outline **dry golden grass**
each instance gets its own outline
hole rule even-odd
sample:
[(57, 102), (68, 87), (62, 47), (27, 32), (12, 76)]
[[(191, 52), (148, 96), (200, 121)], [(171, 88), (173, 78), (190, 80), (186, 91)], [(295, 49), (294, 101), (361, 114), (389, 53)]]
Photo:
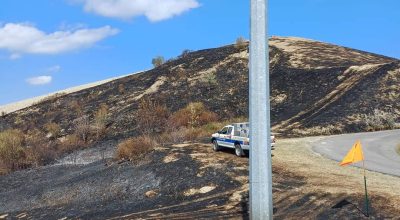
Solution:
[(125, 160), (130, 160), (134, 162), (135, 162), (141, 159), (147, 154), (149, 153), (158, 145), (156, 141), (152, 138), (148, 136), (141, 136), (134, 138), (130, 138), (122, 142), (118, 145), (116, 155), (115, 154), (116, 159)]
[(61, 128), (58, 124), (51, 122), (53, 123), (48, 123), (44, 125), (45, 130), (50, 133), (53, 138), (56, 138), (60, 136), (61, 132)]
[[(26, 134), (18, 130), (7, 130), (0, 133), (0, 175), (10, 172), (31, 167), (36, 167), (48, 164), (49, 163), (58, 157), (67, 153), (70, 153), (86, 146), (84, 142), (80, 138), (80, 137), (74, 134), (66, 136), (62, 142), (54, 138), (50, 140), (46, 138), (44, 133), (37, 129), (29, 130)], [(54, 125), (46, 126), (48, 131), (52, 131)], [(56, 130), (60, 129), (56, 126), (55, 126)]]
[(24, 135), (21, 131), (17, 130), (7, 130), (0, 133), (0, 165), (4, 166), (0, 170), (12, 171), (18, 169), (23, 162), (25, 155), (23, 145), (25, 139)]
[(81, 148), (85, 146), (85, 144), (83, 140), (76, 134), (66, 135), (65, 139), (62, 144), (61, 143), (58, 149), (59, 154), (71, 153), (72, 152)]
[(217, 115), (213, 112), (209, 111), (204, 105), (203, 103), (199, 102), (192, 102), (194, 103), (190, 103), (184, 108), (179, 110), (173, 114), (171, 116), (168, 121), (168, 124), (175, 128), (184, 127), (189, 127), (194, 128), (207, 124), (211, 122), (217, 121)]
[(27, 146), (28, 147), (24, 148), (25, 154), (25, 163), (30, 166), (36, 167), (47, 164), (53, 160), (57, 157), (57, 152), (56, 141), (51, 141), (50, 143), (43, 133), (36, 129), (32, 129), (25, 136), (25, 141)]
[(99, 139), (105, 135), (107, 131), (106, 130), (107, 126), (109, 109), (107, 105), (105, 104), (101, 104), (99, 108), (96, 112), (94, 118), (94, 131), (96, 135), (96, 138)]

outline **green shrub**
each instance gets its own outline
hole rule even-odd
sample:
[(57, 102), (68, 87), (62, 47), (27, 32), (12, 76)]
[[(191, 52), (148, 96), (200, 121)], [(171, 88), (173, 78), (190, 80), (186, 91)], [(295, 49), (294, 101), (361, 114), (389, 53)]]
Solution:
[(152, 63), (154, 67), (158, 67), (162, 65), (165, 61), (164, 57), (160, 56), (158, 56), (152, 59)]
[(208, 86), (209, 87), (211, 87), (217, 85), (218, 83), (216, 76), (216, 73), (215, 72), (211, 72), (207, 74), (201, 79), (201, 83), (202, 82)]

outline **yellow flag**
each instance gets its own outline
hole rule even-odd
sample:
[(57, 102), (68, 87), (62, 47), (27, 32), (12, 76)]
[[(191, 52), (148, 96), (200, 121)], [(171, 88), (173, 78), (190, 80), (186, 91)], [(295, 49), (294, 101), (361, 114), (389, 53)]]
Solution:
[(360, 140), (358, 140), (353, 146), (346, 156), (345, 157), (340, 164), (342, 166), (348, 165), (354, 163), (361, 161), (365, 160), (364, 159), (362, 148)]

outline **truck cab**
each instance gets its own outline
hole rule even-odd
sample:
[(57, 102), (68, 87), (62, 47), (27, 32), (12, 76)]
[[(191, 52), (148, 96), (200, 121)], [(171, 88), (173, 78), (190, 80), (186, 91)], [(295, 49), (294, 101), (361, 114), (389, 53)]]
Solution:
[[(213, 144), (213, 151), (219, 151), (223, 147), (235, 149), (235, 154), (240, 157), (245, 155), (244, 151), (248, 151), (250, 146), (249, 145), (250, 140), (249, 135), (249, 122), (244, 122), (242, 123), (235, 123), (224, 127), (216, 133), (212, 134), (211, 141)], [(271, 135), (271, 145), (274, 146), (275, 144), (275, 137)]]

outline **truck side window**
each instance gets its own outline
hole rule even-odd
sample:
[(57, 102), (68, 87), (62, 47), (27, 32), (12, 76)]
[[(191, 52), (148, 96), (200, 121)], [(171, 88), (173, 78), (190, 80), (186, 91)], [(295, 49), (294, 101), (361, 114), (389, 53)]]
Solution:
[(220, 134), (227, 134), (228, 130), (228, 127), (224, 127), (220, 132)]
[(229, 128), (226, 134), (232, 134), (232, 129), (234, 128), (230, 127)]

